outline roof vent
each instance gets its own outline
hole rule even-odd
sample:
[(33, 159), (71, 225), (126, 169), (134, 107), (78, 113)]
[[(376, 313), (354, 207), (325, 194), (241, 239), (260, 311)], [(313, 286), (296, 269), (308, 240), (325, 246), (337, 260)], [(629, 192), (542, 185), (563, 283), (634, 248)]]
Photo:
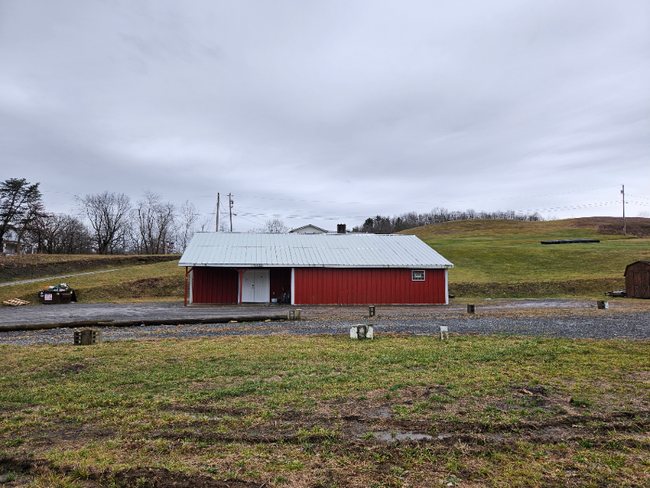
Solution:
[(338, 224), (337, 227), (337, 234), (345, 234), (346, 232), (346, 224)]

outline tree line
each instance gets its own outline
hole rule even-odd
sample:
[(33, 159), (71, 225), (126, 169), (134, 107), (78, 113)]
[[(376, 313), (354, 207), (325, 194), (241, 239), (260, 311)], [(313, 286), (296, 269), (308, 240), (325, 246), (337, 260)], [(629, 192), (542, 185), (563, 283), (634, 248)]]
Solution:
[(366, 219), (362, 226), (353, 227), (353, 232), (384, 234), (389, 234), (421, 226), (451, 221), (462, 220), (485, 219), (519, 220), (524, 221), (541, 221), (545, 219), (538, 213), (517, 213), (513, 210), (492, 212), (477, 212), (473, 209), (469, 209), (464, 211), (451, 211), (444, 208), (435, 208), (427, 213), (408, 212), (400, 215), (391, 217), (385, 216), (378, 216)]
[(57, 214), (46, 212), (38, 182), (33, 184), (24, 179), (11, 178), (0, 183), (0, 251), (5, 250), (6, 244), (11, 243), (15, 253), (29, 252), (48, 254), (160, 254), (182, 252), (194, 234), (199, 215), (193, 204), (187, 201), (179, 208), (169, 202), (165, 202), (160, 195), (147, 191), (134, 203), (123, 193), (106, 192), (76, 197), (75, 213), (69, 214)]
[[(47, 254), (159, 254), (183, 252), (196, 231), (199, 215), (193, 204), (187, 201), (179, 207), (163, 200), (161, 196), (147, 190), (142, 197), (133, 203), (129, 197), (122, 193), (105, 192), (77, 197), (74, 212), (70, 214), (57, 214), (46, 212), (38, 182), (33, 184), (24, 179), (10, 178), (0, 183), (0, 251), (4, 251), (7, 243), (11, 243), (15, 253), (29, 252)], [(544, 219), (537, 213), (519, 214), (511, 210), (498, 212), (450, 211), (444, 208), (435, 208), (427, 213), (411, 212), (392, 217), (379, 215), (365, 220), (364, 225), (353, 228), (353, 232), (388, 234), (420, 226), (456, 220), (481, 219), (495, 219), (539, 221)], [(274, 233), (286, 233), (290, 230), (280, 219), (265, 221), (263, 226), (249, 232)], [(205, 220), (200, 224), (201, 232), (212, 228), (211, 221)]]

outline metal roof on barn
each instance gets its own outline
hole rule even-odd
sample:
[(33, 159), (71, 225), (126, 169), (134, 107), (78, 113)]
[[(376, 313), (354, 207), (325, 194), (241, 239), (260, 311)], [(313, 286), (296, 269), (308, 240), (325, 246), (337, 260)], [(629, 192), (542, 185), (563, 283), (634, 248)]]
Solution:
[(179, 266), (242, 267), (315, 267), (346, 268), (417, 268), (428, 269), (453, 268), (453, 264), (447, 260), (417, 237), (410, 235), (338, 234), (305, 235), (297, 234), (209, 233), (199, 233), (194, 236), (180, 260)]

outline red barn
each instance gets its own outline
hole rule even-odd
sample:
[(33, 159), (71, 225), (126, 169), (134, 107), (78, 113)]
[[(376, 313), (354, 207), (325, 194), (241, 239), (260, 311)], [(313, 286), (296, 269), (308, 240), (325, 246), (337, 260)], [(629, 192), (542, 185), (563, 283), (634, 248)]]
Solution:
[(195, 235), (178, 264), (186, 268), (186, 303), (201, 304), (263, 303), (275, 302), (297, 304), (448, 304), (448, 269), (454, 265), (414, 235), (338, 234), (307, 235), (293, 234), (274, 234), (200, 233)]

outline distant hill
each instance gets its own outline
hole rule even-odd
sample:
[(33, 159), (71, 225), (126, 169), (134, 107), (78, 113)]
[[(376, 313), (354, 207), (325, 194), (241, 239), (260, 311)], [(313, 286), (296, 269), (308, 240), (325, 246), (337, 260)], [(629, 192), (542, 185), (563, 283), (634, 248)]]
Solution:
[[(506, 220), (469, 220), (448, 222), (410, 229), (401, 233), (418, 236), (455, 265), (450, 272), (450, 293), (460, 296), (510, 297), (541, 296), (601, 296), (606, 291), (624, 287), (623, 273), (626, 265), (634, 261), (650, 259), (650, 218), (627, 218), (627, 235), (623, 235), (622, 218), (604, 217), (585, 218), (537, 222)], [(574, 239), (600, 239), (600, 243), (541, 245), (541, 240)]]
[[(533, 222), (510, 220), (471, 220), (453, 221), (414, 228), (400, 232), (402, 234), (409, 234), (416, 235), (422, 239), (426, 239), (435, 235), (450, 234), (464, 235), (497, 234), (512, 233), (520, 236), (529, 235), (543, 235), (550, 239), (557, 235), (567, 235), (567, 238), (574, 235), (586, 236), (585, 238), (597, 238), (605, 236), (623, 236), (623, 219), (612, 217), (589, 217), (585, 218)], [(626, 218), (626, 228), (628, 237), (632, 236), (641, 237), (650, 237), (650, 218)]]

